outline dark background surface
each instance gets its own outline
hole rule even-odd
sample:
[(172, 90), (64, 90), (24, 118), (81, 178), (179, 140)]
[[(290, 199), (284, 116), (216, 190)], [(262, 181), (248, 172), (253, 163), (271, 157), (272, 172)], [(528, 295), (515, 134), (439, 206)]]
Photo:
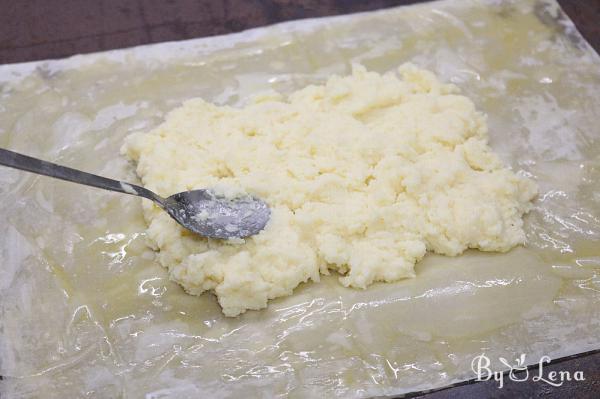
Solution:
[[(287, 20), (350, 13), (419, 2), (414, 0), (232, 0), (7, 0), (0, 0), (0, 64), (63, 57), (75, 54), (120, 48), (143, 44), (223, 34)], [(495, 381), (482, 382), (454, 387), (418, 397), (427, 399), (508, 398), (600, 398), (600, 352), (561, 361), (545, 368), (546, 371), (555, 370), (583, 371), (586, 380), (582, 382), (567, 382), (561, 387), (552, 387), (542, 382), (507, 382), (503, 389), (498, 389)], [(600, 0), (558, 0), (561, 5), (596, 51), (600, 53)], [(538, 374), (533, 369), (529, 375)]]
[[(63, 57), (75, 54), (120, 48), (143, 44), (223, 34), (286, 20), (348, 13), (419, 2), (415, 0), (0, 0), (0, 64)], [(574, 21), (587, 40), (598, 50), (600, 46), (600, 0), (559, 0), (560, 4)]]

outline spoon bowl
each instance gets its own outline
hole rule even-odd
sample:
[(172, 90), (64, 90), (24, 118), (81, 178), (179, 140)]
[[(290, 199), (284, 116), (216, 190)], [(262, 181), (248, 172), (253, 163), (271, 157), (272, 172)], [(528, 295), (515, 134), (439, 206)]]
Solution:
[(175, 194), (165, 199), (164, 208), (176, 221), (189, 230), (202, 236), (221, 239), (244, 238), (258, 233), (264, 228), (270, 217), (270, 209), (265, 202), (257, 198), (247, 195), (231, 198), (218, 195), (209, 190), (199, 189)]

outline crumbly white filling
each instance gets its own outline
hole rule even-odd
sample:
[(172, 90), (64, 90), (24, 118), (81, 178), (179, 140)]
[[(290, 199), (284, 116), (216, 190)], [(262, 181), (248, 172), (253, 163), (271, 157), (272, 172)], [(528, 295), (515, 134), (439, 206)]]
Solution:
[(149, 239), (159, 252), (158, 259), (191, 295), (213, 290), (225, 314), (232, 317), (250, 309), (265, 308), (269, 299), (292, 294), (294, 287), (334, 270), (342, 274), (341, 284), (362, 289), (376, 281), (393, 281), (414, 276), (414, 264), (430, 251), (454, 257), (470, 247), (488, 251), (505, 251), (525, 241), (521, 220), (536, 192), (535, 183), (508, 170), (488, 146), (485, 118), (455, 86), (440, 83), (433, 73), (405, 64), (395, 73), (381, 75), (356, 65), (351, 76), (332, 76), (325, 85), (305, 87), (285, 99), (279, 95), (257, 96), (246, 108), (219, 107), (198, 99), (190, 100), (168, 114), (164, 123), (149, 133), (129, 135), (122, 151), (137, 163), (137, 172), (146, 187), (164, 196), (187, 190), (211, 187), (226, 194), (249, 193), (264, 199), (272, 209), (272, 217), (266, 228), (256, 236), (233, 242), (204, 239), (186, 231), (160, 209), (148, 202), (144, 203)]

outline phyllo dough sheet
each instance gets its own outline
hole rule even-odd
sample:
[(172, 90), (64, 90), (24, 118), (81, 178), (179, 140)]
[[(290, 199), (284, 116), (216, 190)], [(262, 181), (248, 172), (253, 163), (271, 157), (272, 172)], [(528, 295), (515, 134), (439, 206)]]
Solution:
[(8, 397), (242, 397), (363, 397), (393, 395), (444, 386), (475, 377), (470, 366), (475, 356), (486, 353), (494, 370), (505, 367), (498, 358), (515, 359), (525, 354), (527, 363), (537, 363), (543, 354), (554, 358), (597, 348), (600, 331), (600, 199), (596, 190), (600, 176), (600, 133), (596, 125), (600, 107), (600, 60), (554, 1), (491, 2), (470, 0), (434, 2), (339, 17), (291, 22), (232, 35), (153, 45), (51, 61), (0, 66), (0, 146), (102, 175), (136, 182), (134, 167), (118, 152), (128, 134), (151, 131), (163, 121), (167, 112), (196, 96), (218, 105), (242, 106), (258, 93), (274, 90), (287, 95), (310, 84), (324, 84), (331, 75), (349, 75), (354, 63), (381, 74), (407, 62), (435, 73), (442, 81), (456, 84), (487, 117), (490, 148), (517, 174), (534, 179), (540, 192), (525, 220), (526, 245), (502, 254), (469, 251), (455, 258), (428, 254), (415, 267), (416, 278), (393, 283), (376, 283), (367, 290), (343, 287), (334, 272), (317, 283), (300, 284), (291, 296), (271, 301), (267, 309), (247, 312), (236, 318), (225, 318), (213, 295), (189, 296), (173, 282), (148, 246), (140, 199), (0, 168), (0, 271), (0, 392)]

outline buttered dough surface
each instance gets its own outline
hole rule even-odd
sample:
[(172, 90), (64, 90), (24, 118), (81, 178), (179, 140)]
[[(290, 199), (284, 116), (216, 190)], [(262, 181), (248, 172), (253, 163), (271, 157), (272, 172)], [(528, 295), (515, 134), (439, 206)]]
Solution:
[(441, 83), (433, 73), (405, 64), (395, 72), (381, 75), (355, 65), (351, 76), (333, 76), (323, 85), (306, 87), (285, 98), (273, 92), (258, 96), (243, 108), (217, 106), (195, 98), (169, 113), (164, 123), (148, 133), (136, 133), (128, 137), (122, 151), (137, 163), (137, 172), (146, 187), (164, 196), (196, 188), (211, 188), (230, 197), (246, 192), (264, 199), (271, 208), (271, 218), (263, 232), (244, 240), (224, 241), (201, 238), (186, 231), (155, 205), (144, 201), (148, 237), (172, 279), (182, 285), (188, 293), (196, 295), (213, 290), (226, 316), (235, 316), (247, 310), (265, 308), (269, 299), (290, 295), (299, 284), (335, 270), (341, 274), (340, 282), (347, 287), (365, 288), (377, 280), (389, 282), (415, 276), (414, 265), (429, 251), (454, 257), (468, 248), (503, 252), (525, 241), (521, 218), (529, 209), (537, 188), (532, 181), (507, 169), (487, 144), (486, 119), (455, 86)]

